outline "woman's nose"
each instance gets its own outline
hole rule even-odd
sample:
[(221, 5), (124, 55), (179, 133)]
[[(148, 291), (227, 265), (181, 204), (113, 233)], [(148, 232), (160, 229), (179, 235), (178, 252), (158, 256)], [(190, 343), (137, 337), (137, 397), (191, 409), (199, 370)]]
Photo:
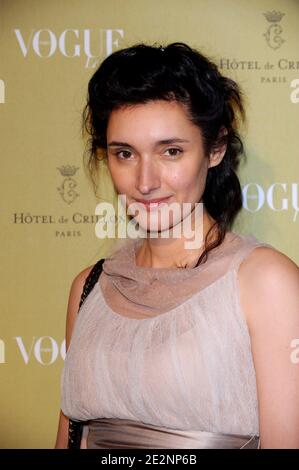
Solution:
[(150, 193), (156, 189), (160, 187), (160, 179), (159, 168), (154, 163), (150, 159), (146, 161), (145, 160), (141, 161), (138, 167), (136, 178), (136, 188), (141, 194), (145, 194)]

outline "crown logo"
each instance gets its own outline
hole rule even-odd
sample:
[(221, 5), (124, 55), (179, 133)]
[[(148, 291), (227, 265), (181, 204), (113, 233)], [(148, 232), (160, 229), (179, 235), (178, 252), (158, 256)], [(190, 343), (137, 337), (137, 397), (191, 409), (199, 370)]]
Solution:
[(78, 167), (77, 167), (69, 165), (64, 165), (56, 168), (60, 171), (60, 172), (62, 176), (69, 177), (74, 176), (77, 171), (80, 168)]
[(281, 21), (282, 18), (285, 14), (281, 12), (273, 10), (265, 13), (263, 13), (268, 22), (272, 23), (276, 23)]

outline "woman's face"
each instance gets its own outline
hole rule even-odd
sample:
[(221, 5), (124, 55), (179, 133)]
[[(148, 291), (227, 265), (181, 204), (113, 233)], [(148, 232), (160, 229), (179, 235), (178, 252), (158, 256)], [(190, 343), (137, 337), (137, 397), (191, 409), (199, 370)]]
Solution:
[[(167, 198), (164, 202), (168, 205), (174, 202), (179, 203), (181, 207), (183, 203), (191, 203), (193, 209), (195, 203), (201, 202), (205, 186), (208, 168), (218, 163), (216, 155), (213, 161), (204, 154), (203, 143), (200, 129), (188, 119), (184, 106), (176, 101), (155, 100), (144, 104), (133, 105), (114, 110), (110, 116), (107, 129), (107, 149), (108, 165), (114, 185), (118, 193), (126, 196), (126, 207), (142, 200), (146, 202), (154, 199)], [(141, 210), (135, 219), (143, 229), (149, 230), (150, 219), (157, 216), (157, 212), (162, 211), (165, 205), (140, 205)], [(169, 218), (159, 215), (158, 230), (162, 231), (177, 225), (192, 209), (182, 214)]]

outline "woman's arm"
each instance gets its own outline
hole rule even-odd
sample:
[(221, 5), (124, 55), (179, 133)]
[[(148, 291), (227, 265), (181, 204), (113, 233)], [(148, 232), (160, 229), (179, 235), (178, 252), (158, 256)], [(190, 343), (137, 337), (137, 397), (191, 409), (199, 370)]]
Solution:
[(256, 374), (259, 410), (259, 417), (261, 448), (299, 448), (299, 362), (294, 360), (294, 339), (299, 339), (299, 270), (297, 265), (289, 258), (282, 253), (274, 249), (265, 247), (258, 247), (241, 263), (238, 274), (240, 290), (240, 302), (246, 318), (250, 334), (253, 357)]
[[(73, 329), (77, 315), (84, 284), (87, 277), (93, 266), (90, 266), (79, 273), (74, 279), (71, 286), (69, 295), (67, 311), (66, 324), (66, 352), (69, 346)], [(55, 446), (55, 449), (66, 449), (68, 445), (68, 434), (69, 420), (60, 409), (58, 428)], [(86, 443), (82, 441), (81, 446), (86, 448)]]

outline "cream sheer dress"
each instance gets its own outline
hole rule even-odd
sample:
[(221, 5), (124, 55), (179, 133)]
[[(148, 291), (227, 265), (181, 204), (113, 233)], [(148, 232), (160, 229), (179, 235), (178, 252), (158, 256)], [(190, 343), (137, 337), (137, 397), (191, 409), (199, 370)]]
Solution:
[(228, 232), (222, 244), (210, 252), (207, 262), (194, 268), (151, 268), (136, 266), (136, 253), (143, 239), (128, 240), (109, 257), (105, 259), (99, 280), (81, 307), (77, 317), (62, 373), (61, 390), (61, 410), (72, 419), (85, 421), (86, 448), (259, 448), (259, 425), (256, 380), (249, 333), (244, 313), (241, 308), (237, 273), (241, 263), (256, 247), (272, 245), (260, 242), (255, 236)]

